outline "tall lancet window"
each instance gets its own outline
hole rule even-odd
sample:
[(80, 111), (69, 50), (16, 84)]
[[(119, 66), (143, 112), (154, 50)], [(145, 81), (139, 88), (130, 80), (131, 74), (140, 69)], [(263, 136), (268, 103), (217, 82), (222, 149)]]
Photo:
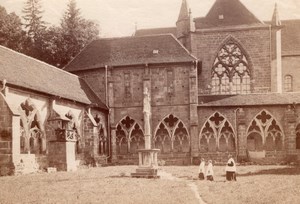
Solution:
[(239, 45), (232, 40), (229, 40), (222, 46), (218, 53), (213, 65), (211, 79), (211, 83), (212, 87), (211, 92), (213, 94), (241, 94), (250, 93), (251, 89), (250, 84), (251, 73), (249, 68), (249, 64), (246, 56), (243, 52)]

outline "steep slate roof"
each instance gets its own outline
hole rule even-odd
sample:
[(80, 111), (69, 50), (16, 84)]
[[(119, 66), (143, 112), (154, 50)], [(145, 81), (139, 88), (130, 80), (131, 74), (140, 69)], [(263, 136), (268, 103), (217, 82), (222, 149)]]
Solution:
[[(107, 38), (96, 40), (89, 44), (78, 56), (65, 67), (65, 70), (73, 72), (73, 71), (77, 71), (105, 67), (105, 65), (112, 66), (125, 66), (146, 64), (167, 63), (192, 62), (196, 60), (179, 42), (172, 34), (168, 34), (166, 35), (156, 35), (136, 37)], [(154, 50), (158, 50), (158, 54), (154, 54)]]
[(174, 34), (172, 35), (176, 36), (176, 27), (166, 27), (164, 28), (154, 28), (144, 29), (140, 29), (135, 32), (135, 36), (144, 36), (149, 35), (166, 34)]
[(198, 98), (199, 102), (199, 106), (208, 107), (215, 106), (245, 106), (266, 105), (281, 105), (297, 103), (298, 105), (300, 102), (300, 92), (296, 93), (281, 93), (283, 94), (275, 93), (254, 94), (240, 95), (226, 95), (220, 96), (216, 95), (206, 96), (199, 96)]
[[(254, 14), (249, 11), (239, 0), (216, 0), (216, 1), (206, 16), (207, 17), (201, 18), (195, 18), (195, 23), (196, 29), (203, 29), (219, 27), (239, 25), (243, 25), (264, 24), (258, 18), (254, 16)], [(220, 19), (220, 16), (223, 16), (223, 19)]]
[(282, 56), (293, 55), (300, 55), (300, 19), (296, 20), (282, 20), (281, 23), (283, 27), (282, 30)]
[(8, 84), (17, 86), (44, 93), (49, 95), (56, 96), (86, 104), (96, 103), (101, 108), (105, 109), (107, 108), (95, 94), (85, 82), (85, 81), (77, 76), (27, 56), (16, 52), (7, 48), (0, 46), (0, 81), (6, 79)]

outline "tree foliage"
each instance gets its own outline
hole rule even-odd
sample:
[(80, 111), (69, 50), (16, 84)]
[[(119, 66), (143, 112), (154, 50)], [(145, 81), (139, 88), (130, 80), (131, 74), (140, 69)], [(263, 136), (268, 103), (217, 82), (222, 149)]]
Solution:
[(0, 44), (18, 51), (25, 53), (25, 54), (58, 67), (63, 67), (68, 63), (89, 43), (98, 37), (99, 33), (99, 25), (95, 22), (90, 20), (84, 19), (81, 15), (80, 9), (78, 9), (75, 0), (69, 0), (66, 10), (63, 15), (59, 26), (51, 26), (47, 27), (48, 24), (43, 21), (43, 12), (41, 2), (41, 0), (24, 0), (23, 17), (24, 22), (22, 27), (20, 18), (15, 13), (7, 14), (6, 9), (0, 6)]
[(21, 19), (14, 13), (10, 13), (10, 14), (7, 13), (5, 8), (1, 6), (0, 7), (0, 45), (13, 49), (17, 51), (22, 51), (22, 45), (24, 38), (24, 32), (22, 29)]
[(89, 43), (93, 40), (97, 38), (99, 34), (99, 25), (91, 20), (87, 20), (81, 17), (80, 9), (78, 9), (75, 0), (70, 0), (68, 4), (67, 9), (64, 14), (61, 20), (61, 42), (60, 52), (65, 54), (64, 56), (60, 55), (61, 57), (58, 63), (62, 68), (65, 65), (73, 58)]
[(24, 42), (24, 47), (23, 52), (28, 55), (38, 59), (40, 60), (44, 60), (44, 55), (46, 47), (45, 39), (44, 38), (46, 31), (46, 23), (42, 20), (42, 16), (43, 12), (40, 0), (26, 0), (25, 5), (22, 11), (24, 15), (23, 17), (24, 21), (25, 21), (24, 26), (26, 33), (26, 38)]

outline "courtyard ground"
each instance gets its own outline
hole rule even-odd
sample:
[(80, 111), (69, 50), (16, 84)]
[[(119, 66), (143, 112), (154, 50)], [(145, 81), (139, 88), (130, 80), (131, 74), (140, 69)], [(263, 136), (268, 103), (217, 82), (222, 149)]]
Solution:
[(160, 171), (161, 179), (139, 179), (130, 177), (130, 173), (135, 172), (136, 166), (110, 166), (85, 169), (80, 169), (75, 172), (42, 173), (18, 176), (4, 177), (0, 177), (0, 203), (111, 203), (153, 203), (157, 204), (162, 203), (209, 203), (223, 204), (226, 203), (293, 203), (300, 203), (300, 167), (292, 166), (238, 166), (238, 182), (225, 182), (225, 177), (224, 167), (220, 166), (214, 166), (215, 176), (215, 182), (203, 181), (198, 181), (197, 176), (198, 166), (164, 166), (160, 167)]

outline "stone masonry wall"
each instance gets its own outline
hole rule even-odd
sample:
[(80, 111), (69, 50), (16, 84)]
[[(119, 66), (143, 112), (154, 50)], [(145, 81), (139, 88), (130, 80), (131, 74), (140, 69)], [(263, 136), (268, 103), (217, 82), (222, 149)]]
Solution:
[(248, 56), (248, 61), (252, 69), (253, 79), (255, 80), (254, 87), (255, 92), (262, 92), (269, 91), (271, 87), (271, 67), (270, 62), (271, 58), (270, 47), (270, 33), (269, 28), (259, 28), (255, 29), (235, 30), (221, 31), (223, 30), (201, 32), (201, 30), (191, 35), (191, 40), (192, 52), (202, 63), (202, 72), (198, 79), (198, 84), (200, 93), (206, 90), (208, 85), (211, 81), (211, 69), (218, 52), (225, 40), (231, 37), (236, 40), (245, 51)]
[[(282, 65), (283, 77), (282, 75), (283, 83), (283, 88), (284, 86), (284, 78), (287, 74), (288, 75), (292, 76), (293, 85), (292, 86), (293, 92), (299, 92), (300, 90), (300, 79), (299, 81), (300, 75), (300, 56), (284, 56), (282, 59)], [(283, 90), (284, 92), (284, 89)]]
[[(284, 149), (284, 155), (277, 155), (282, 158), (289, 150), (287, 149), (294, 148), (295, 150), (295, 135), (286, 135), (290, 130), (286, 129), (285, 122), (286, 121), (285, 116), (285, 112), (287, 111), (288, 105), (283, 106), (263, 106), (241, 107), (243, 106), (237, 107), (199, 107), (198, 110), (199, 122), (198, 126), (199, 130), (199, 134), (197, 138), (197, 144), (192, 144), (195, 145), (195, 151), (199, 150), (198, 155), (201, 155), (199, 148), (199, 135), (201, 134), (201, 130), (208, 118), (209, 118), (216, 112), (218, 112), (224, 116), (229, 122), (233, 128), (235, 133), (238, 132), (236, 124), (238, 125), (241, 122), (245, 125), (246, 131), (242, 138), (238, 138), (238, 147), (237, 151), (246, 150), (247, 144), (247, 130), (251, 124), (252, 120), (263, 110), (267, 111), (276, 119), (277, 123), (283, 132), (284, 136), (284, 141), (293, 141), (293, 146), (285, 144)], [(243, 108), (244, 113), (243, 118), (239, 118), (237, 114), (238, 108)], [(300, 110), (295, 110), (297, 114)], [(241, 154), (243, 152), (238, 152)], [(243, 121), (239, 121), (242, 119)]]
[(2, 95), (0, 95), (0, 108), (1, 112), (0, 117), (0, 176), (9, 174), (11, 172), (12, 160), (12, 115)]
[(76, 73), (79, 77), (83, 78), (89, 85), (91, 88), (98, 96), (101, 100), (101, 101), (105, 103), (106, 99), (106, 94), (105, 81), (106, 83), (105, 76), (105, 68), (101, 68), (103, 69), (89, 70), (91, 71), (80, 72)]
[[(142, 129), (144, 128), (143, 117), (143, 88), (144, 80), (146, 80), (150, 87), (152, 116), (151, 117), (151, 129), (152, 137), (155, 133), (156, 129), (161, 121), (170, 114), (172, 114), (180, 119), (188, 129), (189, 133), (190, 121), (190, 74), (191, 65), (185, 64), (178, 64), (174, 65), (151, 65), (148, 67), (144, 66), (136, 67), (112, 68), (110, 80), (113, 87), (113, 106), (111, 107), (113, 116), (111, 116), (111, 127), (115, 127), (124, 117), (128, 116), (136, 121), (140, 125)], [(182, 158), (184, 159), (189, 158), (183, 153)], [(171, 159), (172, 156), (176, 157), (175, 153), (166, 159)], [(113, 147), (115, 144), (112, 140)]]
[[(162, 66), (150, 67), (151, 95), (152, 117), (152, 129), (154, 129), (158, 123), (160, 121), (169, 114), (174, 114), (188, 124), (189, 112), (189, 66), (171, 65)], [(142, 67), (132, 68), (128, 67), (126, 68), (117, 68), (113, 70), (114, 95), (115, 123), (116, 124), (124, 117), (128, 115), (136, 120), (142, 125), (143, 114), (142, 112), (143, 106), (143, 82), (144, 70)], [(125, 93), (125, 89), (124, 74), (130, 73), (131, 77), (130, 82), (131, 96), (127, 97)], [(168, 71), (170, 79), (173, 82), (168, 82)]]

